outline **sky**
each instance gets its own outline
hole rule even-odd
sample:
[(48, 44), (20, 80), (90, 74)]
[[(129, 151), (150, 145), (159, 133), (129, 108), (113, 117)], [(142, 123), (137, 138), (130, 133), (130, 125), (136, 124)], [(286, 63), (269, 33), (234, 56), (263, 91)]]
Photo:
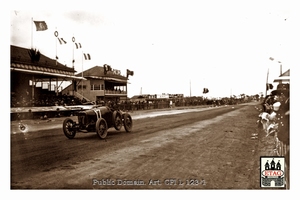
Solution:
[[(296, 66), (298, 52), (300, 47), (299, 37), (299, 14), (293, 1), (223, 1), (219, 0), (203, 1), (180, 0), (144, 1), (131, 0), (123, 1), (111, 1), (99, 1), (95, 4), (89, 1), (79, 4), (75, 1), (65, 4), (55, 1), (50, 5), (42, 6), (43, 10), (35, 8), (31, 5), (41, 5), (38, 0), (31, 4), (27, 1), (11, 7), (9, 11), (10, 19), (10, 44), (27, 48), (36, 48), (43, 54), (54, 59), (57, 54), (59, 62), (72, 68), (73, 55), (75, 62), (74, 67), (78, 73), (93, 67), (108, 64), (114, 69), (120, 70), (122, 75), (126, 75), (126, 68), (134, 72), (134, 76), (129, 76), (128, 93), (129, 97), (140, 94), (183, 94), (189, 96), (226, 97), (243, 94), (250, 95), (265, 93), (265, 86), (269, 69), (268, 83), (272, 83), (274, 79), (279, 76), (281, 63), (283, 72)], [(32, 21), (45, 21), (48, 27), (47, 31), (36, 31)], [(60, 45), (54, 34), (55, 30), (68, 44)], [(82, 45), (82, 49), (74, 49), (73, 38)], [(82, 59), (82, 52), (91, 54), (91, 60)], [(209, 94), (203, 94), (203, 88), (209, 88)], [(275, 58), (272, 62), (269, 57)]]

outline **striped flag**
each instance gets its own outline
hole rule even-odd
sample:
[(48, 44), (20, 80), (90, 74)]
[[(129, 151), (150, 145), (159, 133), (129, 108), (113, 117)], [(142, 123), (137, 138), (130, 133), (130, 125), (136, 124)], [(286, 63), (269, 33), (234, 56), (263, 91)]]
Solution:
[(57, 37), (60, 44), (63, 45), (61, 44), (66, 44), (67, 42), (62, 38)]
[(48, 29), (47, 25), (45, 21), (34, 21), (36, 27), (36, 31), (44, 31)]
[(81, 48), (82, 48), (81, 43), (75, 43), (76, 49)]
[(91, 60), (91, 58), (90, 54), (83, 53), (85, 60)]

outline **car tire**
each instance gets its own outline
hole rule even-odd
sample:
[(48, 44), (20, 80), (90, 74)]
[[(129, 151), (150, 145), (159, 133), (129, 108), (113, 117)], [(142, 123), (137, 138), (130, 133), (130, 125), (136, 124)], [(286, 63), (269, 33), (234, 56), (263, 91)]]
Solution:
[(108, 127), (107, 124), (106, 120), (102, 118), (101, 118), (97, 120), (96, 125), (96, 132), (100, 139), (102, 139), (106, 138), (107, 134)]
[(123, 121), (124, 127), (126, 131), (127, 132), (131, 132), (133, 124), (132, 121), (131, 115), (127, 113), (126, 112), (123, 116)]
[(113, 114), (113, 118), (114, 128), (119, 131), (121, 129), (123, 124), (122, 123), (122, 117), (120, 113), (116, 111), (114, 111)]
[(74, 121), (70, 118), (66, 118), (63, 122), (63, 130), (64, 134), (67, 138), (72, 139), (75, 137), (76, 133), (77, 132), (73, 129)]

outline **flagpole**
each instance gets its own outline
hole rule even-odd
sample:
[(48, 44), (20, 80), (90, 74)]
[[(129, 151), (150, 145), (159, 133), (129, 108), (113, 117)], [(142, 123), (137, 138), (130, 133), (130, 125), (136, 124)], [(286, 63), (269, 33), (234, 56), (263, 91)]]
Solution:
[(56, 66), (57, 64), (57, 58), (58, 60), (57, 51), (57, 38), (55, 41), (55, 51), (56, 57), (55, 55), (56, 62)]
[(58, 35), (57, 28), (56, 26), (54, 34), (56, 38), (55, 39), (55, 55), (56, 53), (55, 57), (56, 61), (56, 66), (57, 64), (57, 58), (58, 60), (57, 51), (57, 39)]
[(265, 92), (265, 96), (267, 96), (268, 84), (268, 83), (269, 69), (268, 67), (266, 82), (266, 87), (265, 85), (266, 89)]
[(32, 22), (31, 20), (31, 50), (33, 47), (33, 18), (31, 18)]
[[(74, 68), (74, 61), (75, 63), (74, 56), (74, 48), (75, 40), (74, 33), (72, 38), (73, 46), (73, 51), (72, 66), (74, 71), (75, 71)], [(76, 86), (77, 88), (77, 85), (74, 79), (72, 82), (73, 85), (75, 84), (75, 87), (73, 86), (73, 95), (75, 95), (75, 90), (76, 92), (75, 88)]]
[(75, 40), (74, 33), (72, 39), (73, 45), (73, 53), (72, 51), (73, 55), (72, 66), (74, 70), (74, 50)]
[(82, 76), (81, 85), (82, 95), (82, 99), (83, 97), (83, 50), (82, 53)]
[(190, 81), (190, 98), (191, 96), (191, 79)]

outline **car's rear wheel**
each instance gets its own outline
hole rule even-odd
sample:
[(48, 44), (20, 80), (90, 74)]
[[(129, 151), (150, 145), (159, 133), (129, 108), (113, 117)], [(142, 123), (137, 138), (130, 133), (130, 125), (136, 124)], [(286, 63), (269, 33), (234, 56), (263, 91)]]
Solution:
[(74, 121), (70, 118), (66, 118), (63, 122), (63, 131), (64, 133), (67, 138), (72, 139), (75, 137), (76, 133), (76, 132), (73, 127), (74, 123)]
[(133, 124), (132, 121), (131, 115), (130, 115), (127, 113), (125, 113), (123, 117), (124, 129), (125, 127), (126, 132), (130, 132), (132, 129)]
[(100, 136), (98, 137), (102, 139), (106, 138), (107, 134), (107, 130), (108, 128), (106, 120), (102, 118), (101, 118), (97, 120), (96, 125), (96, 129), (97, 135)]
[(120, 130), (121, 129), (123, 124), (122, 123), (122, 117), (120, 113), (116, 111), (113, 112), (113, 117), (114, 127), (116, 130)]

